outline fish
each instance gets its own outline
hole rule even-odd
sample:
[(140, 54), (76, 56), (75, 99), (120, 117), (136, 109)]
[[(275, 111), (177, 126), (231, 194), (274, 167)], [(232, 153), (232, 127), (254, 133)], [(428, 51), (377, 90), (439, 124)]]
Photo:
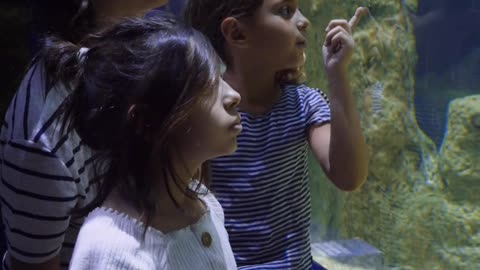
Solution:
[(383, 110), (384, 90), (384, 84), (380, 82), (378, 82), (373, 85), (372, 96), (372, 111), (374, 115), (378, 114)]

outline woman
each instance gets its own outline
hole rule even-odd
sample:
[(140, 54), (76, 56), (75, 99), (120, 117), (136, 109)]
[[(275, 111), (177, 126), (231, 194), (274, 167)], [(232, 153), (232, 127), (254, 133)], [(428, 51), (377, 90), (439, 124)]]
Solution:
[[(91, 171), (92, 151), (83, 145), (76, 133), (68, 135), (60, 133), (54, 120), (60, 105), (68, 94), (67, 89), (60, 84), (52, 85), (52, 74), (48, 74), (42, 57), (35, 57), (7, 111), (0, 134), (0, 145), (1, 173), (0, 193), (2, 204), (2, 214), (8, 246), (8, 250), (4, 256), (2, 265), (3, 269), (47, 269), (51, 270), (67, 269), (77, 234), (83, 220), (71, 219), (71, 211), (89, 202), (93, 196), (90, 186), (95, 180)], [(121, 18), (141, 15), (151, 9), (166, 4), (166, 0), (149, 1), (133, 0), (86, 0), (78, 1), (51, 0), (47, 1), (35, 1), (35, 13), (43, 24), (38, 30), (43, 34), (54, 34), (75, 43), (82, 39), (89, 33), (109, 25)]]

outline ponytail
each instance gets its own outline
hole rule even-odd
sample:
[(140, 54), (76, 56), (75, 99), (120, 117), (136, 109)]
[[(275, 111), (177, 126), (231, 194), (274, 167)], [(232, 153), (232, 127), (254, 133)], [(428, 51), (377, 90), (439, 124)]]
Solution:
[(48, 37), (45, 43), (45, 47), (43, 51), (43, 56), (48, 77), (48, 86), (60, 85), (70, 92), (60, 107), (59, 115), (62, 122), (61, 127), (61, 133), (75, 129), (85, 143), (93, 148), (99, 144), (88, 135), (93, 132), (86, 132), (88, 127), (91, 127), (92, 113), (85, 113), (85, 109), (90, 107), (84, 80), (89, 48), (79, 46), (67, 41), (64, 41), (56, 37)]
[(45, 41), (45, 47), (43, 53), (43, 57), (45, 60), (45, 64), (46, 70), (49, 75), (49, 84), (52, 85), (61, 82), (72, 82), (78, 79), (83, 68), (81, 64), (85, 62), (86, 54), (83, 48), (70, 42), (61, 40), (61, 39), (54, 37), (48, 37)]

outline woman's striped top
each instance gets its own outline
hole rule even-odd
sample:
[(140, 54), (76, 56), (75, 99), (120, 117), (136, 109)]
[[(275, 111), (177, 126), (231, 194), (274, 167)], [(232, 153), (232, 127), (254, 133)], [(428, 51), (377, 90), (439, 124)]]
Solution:
[(60, 105), (68, 94), (67, 90), (59, 85), (46, 91), (46, 77), (42, 61), (35, 61), (24, 78), (6, 113), (0, 132), (0, 192), (1, 208), (8, 248), (2, 264), (3, 269), (9, 269), (7, 257), (12, 256), (19, 260), (29, 263), (42, 263), (60, 254), (62, 269), (67, 269), (70, 258), (82, 220), (73, 220), (70, 215), (71, 210), (90, 201), (93, 195), (92, 188), (93, 178), (91, 173), (92, 157), (91, 151), (85, 146), (74, 132), (65, 135), (60, 133), (60, 126), (56, 113)]

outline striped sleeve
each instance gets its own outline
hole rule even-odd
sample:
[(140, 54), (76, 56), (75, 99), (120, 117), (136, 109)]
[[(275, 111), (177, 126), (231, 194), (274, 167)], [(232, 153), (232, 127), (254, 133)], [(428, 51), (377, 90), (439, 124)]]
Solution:
[(78, 196), (76, 181), (72, 176), (70, 172), (63, 162), (53, 153), (38, 143), (22, 140), (13, 140), (3, 141), (2, 158), (2, 166), (0, 184), (0, 197), (2, 204), (2, 214), (7, 242), (9, 255), (27, 263), (40, 263), (48, 261), (58, 255), (61, 249), (65, 234), (69, 226), (70, 216), (69, 212), (77, 204)]
[(307, 127), (329, 123), (331, 119), (331, 117), (328, 97), (325, 93), (317, 89), (313, 89), (308, 87), (301, 87), (300, 90), (303, 97), (304, 111), (306, 119), (306, 123)]

